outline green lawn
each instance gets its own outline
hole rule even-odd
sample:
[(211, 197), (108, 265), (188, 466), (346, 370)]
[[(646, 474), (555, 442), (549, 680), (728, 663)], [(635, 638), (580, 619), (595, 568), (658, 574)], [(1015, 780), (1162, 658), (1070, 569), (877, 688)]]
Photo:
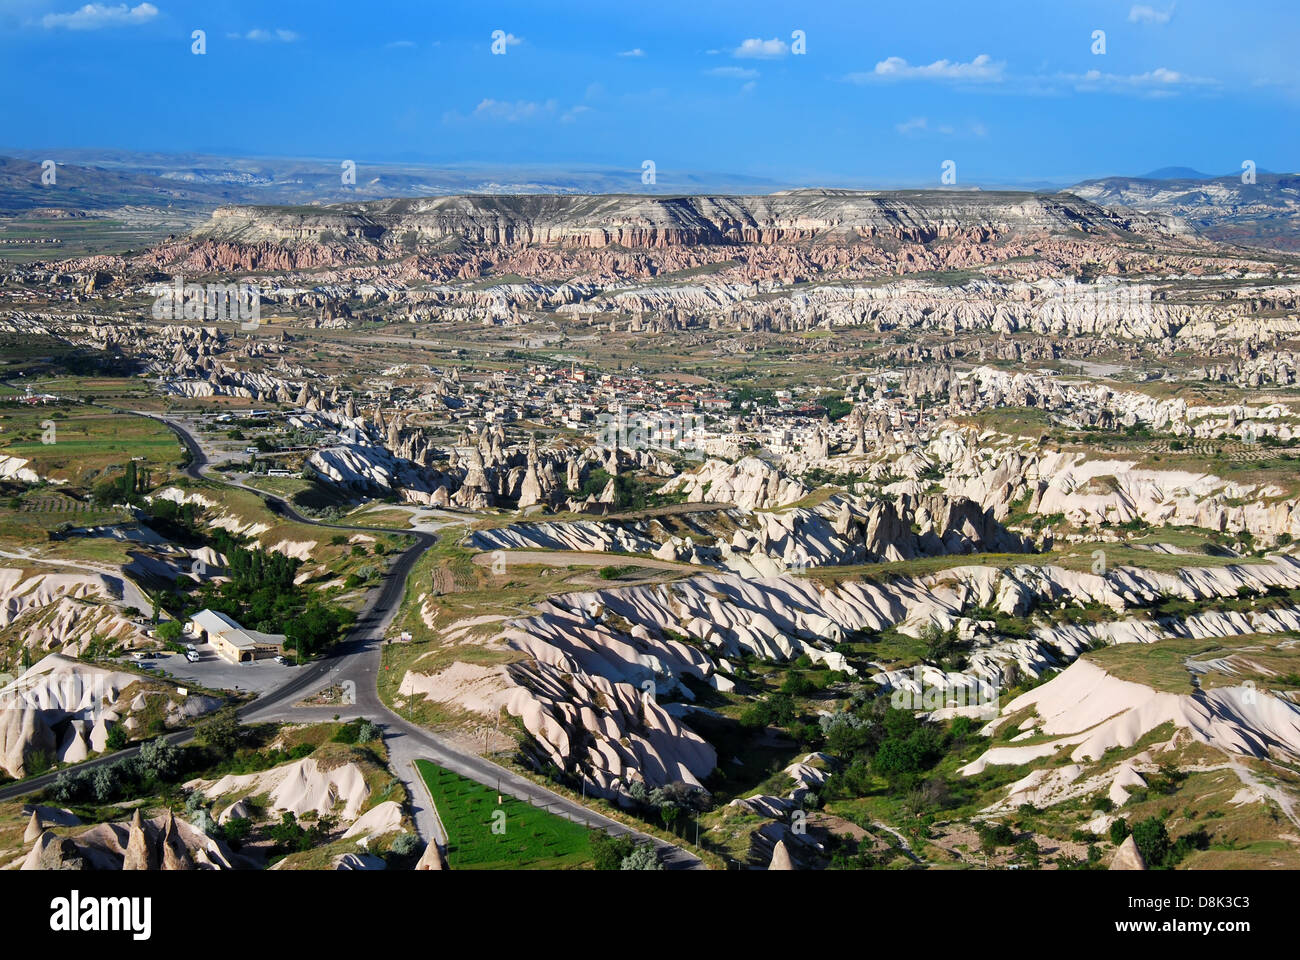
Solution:
[[(498, 807), (496, 791), (423, 760), (416, 760), (416, 766), (429, 790), (448, 835), (447, 858), (452, 869), (558, 869), (591, 866), (592, 860), (588, 828), (507, 796)], [(504, 813), (504, 820), (493, 818), (497, 811)], [(497, 821), (504, 825), (494, 831)]]

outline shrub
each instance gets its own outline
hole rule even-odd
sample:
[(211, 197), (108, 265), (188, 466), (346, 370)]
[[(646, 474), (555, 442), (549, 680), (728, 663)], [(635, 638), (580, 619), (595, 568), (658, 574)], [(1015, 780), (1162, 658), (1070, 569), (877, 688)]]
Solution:
[(986, 853), (990, 853), (999, 847), (1011, 845), (1015, 840), (1015, 834), (1006, 824), (978, 823), (975, 828), (980, 841), (980, 848)]
[(1040, 864), (1040, 850), (1036, 842), (1031, 838), (1027, 838), (1015, 844), (1014, 850), (1017, 856), (1025, 863), (1032, 868), (1037, 869)]
[(805, 697), (817, 691), (816, 685), (811, 680), (801, 673), (791, 672), (785, 679), (780, 689), (780, 693), (796, 696)]
[(200, 807), (190, 816), (190, 823), (204, 834), (210, 835), (215, 831), (217, 824), (208, 809)]
[(179, 773), (181, 756), (179, 749), (166, 741), (162, 736), (142, 744), (139, 756), (140, 763), (144, 773), (164, 781), (174, 778)]
[(85, 796), (89, 789), (89, 779), (85, 770), (64, 770), (58, 774), (51, 788), (52, 798), (57, 802), (65, 804), (77, 802)]
[(602, 831), (592, 831), (590, 843), (596, 870), (619, 870), (626, 859), (632, 854), (636, 846), (635, 840), (629, 835), (614, 837)]
[(103, 764), (95, 769), (91, 776), (91, 787), (95, 800), (100, 803), (106, 803), (115, 798), (121, 786), (121, 772), (116, 764)]
[(1127, 821), (1124, 817), (1120, 817), (1112, 821), (1109, 830), (1110, 840), (1116, 845), (1122, 844), (1129, 834), (1129, 826)]
[(847, 756), (864, 747), (869, 741), (871, 734), (871, 723), (850, 712), (842, 712), (828, 716), (824, 715), (819, 718), (820, 727), (825, 737), (827, 750), (838, 756)]
[(393, 853), (399, 856), (409, 856), (415, 853), (419, 846), (419, 839), (414, 833), (402, 833), (394, 839), (391, 849)]
[(235, 711), (227, 709), (213, 714), (199, 721), (195, 726), (195, 739), (199, 744), (210, 748), (222, 756), (230, 756), (242, 745), (243, 731)]
[(331, 738), (333, 742), (348, 744), (355, 744), (361, 741), (362, 724), (368, 722), (362, 719), (356, 719), (342, 724)]
[(239, 817), (231, 817), (220, 829), (227, 842), (233, 847), (238, 848), (251, 832), (253, 825), (251, 819)]
[(620, 866), (621, 870), (662, 870), (663, 866), (659, 861), (657, 852), (651, 843), (645, 843), (636, 846), (629, 855), (623, 859)]
[(1164, 864), (1168, 867), (1173, 867), (1194, 850), (1203, 850), (1208, 848), (1210, 840), (1209, 834), (1202, 827), (1197, 830), (1179, 837), (1170, 848)]

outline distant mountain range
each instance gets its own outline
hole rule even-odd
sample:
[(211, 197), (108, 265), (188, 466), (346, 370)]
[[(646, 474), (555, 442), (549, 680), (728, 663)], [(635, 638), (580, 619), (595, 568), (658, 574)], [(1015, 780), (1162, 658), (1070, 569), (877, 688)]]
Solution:
[(57, 152), (57, 182), (53, 187), (41, 185), (41, 162), (50, 151), (11, 151), (9, 158), (0, 154), (0, 213), (13, 213), (40, 207), (76, 206), (88, 210), (104, 210), (127, 204), (182, 205), (208, 212), (222, 204), (300, 205), (412, 197), (475, 194), (717, 193), (762, 194), (797, 185), (734, 174), (656, 172), (651, 184), (642, 184), (642, 170), (532, 166), (441, 165), (357, 163), (347, 184), (342, 161), (313, 159), (220, 157), (204, 155), (165, 155), (66, 150)]
[[(655, 171), (654, 184), (643, 184), (640, 170), (527, 166), (505, 168), (486, 165), (357, 164), (354, 183), (344, 183), (342, 161), (294, 158), (254, 158), (80, 150), (57, 150), (56, 184), (43, 185), (41, 161), (52, 151), (15, 150), (0, 158), (0, 217), (46, 210), (108, 212), (126, 207), (163, 208), (196, 223), (206, 219), (216, 208), (230, 205), (303, 206), (433, 196), (544, 194), (643, 194), (648, 196), (699, 195), (765, 195), (800, 185), (741, 175)], [(1300, 176), (1256, 171), (1254, 184), (1243, 183), (1239, 173), (1216, 177), (1188, 167), (1169, 166), (1135, 177), (1109, 177), (1085, 181), (1066, 188), (1037, 182), (1025, 193), (1070, 193), (1099, 205), (1182, 218), (1198, 231), (1217, 240), (1300, 251)]]
[(1205, 236), (1224, 241), (1289, 250), (1300, 250), (1300, 175), (1255, 171), (1255, 183), (1244, 183), (1240, 173), (1220, 177), (1176, 176), (1183, 168), (1166, 168), (1143, 177), (1112, 177), (1086, 181), (1069, 188), (1069, 192), (1102, 206), (1119, 207), (1180, 217)]

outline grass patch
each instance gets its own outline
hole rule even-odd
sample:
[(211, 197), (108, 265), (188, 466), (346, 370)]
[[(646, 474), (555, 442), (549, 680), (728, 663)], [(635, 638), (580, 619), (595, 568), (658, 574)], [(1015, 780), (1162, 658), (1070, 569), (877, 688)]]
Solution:
[(425, 760), (416, 760), (416, 767), (429, 790), (448, 835), (447, 858), (453, 869), (563, 869), (589, 866), (593, 862), (588, 828), (505, 795), (499, 805), (497, 792)]

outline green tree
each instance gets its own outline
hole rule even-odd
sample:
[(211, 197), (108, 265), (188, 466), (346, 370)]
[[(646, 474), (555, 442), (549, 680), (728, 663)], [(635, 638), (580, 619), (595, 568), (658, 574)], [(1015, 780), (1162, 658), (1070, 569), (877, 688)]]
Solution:
[(178, 642), (183, 632), (182, 624), (177, 620), (168, 620), (159, 624), (155, 630), (157, 638), (166, 642)]
[(595, 868), (599, 870), (619, 870), (624, 860), (631, 855), (636, 845), (632, 835), (611, 836), (603, 831), (597, 830), (591, 833), (590, 842)]
[(233, 709), (223, 709), (199, 721), (195, 726), (195, 739), (200, 744), (223, 756), (231, 756), (242, 744), (243, 731), (239, 720)]
[(1163, 866), (1170, 850), (1170, 839), (1163, 821), (1154, 815), (1133, 825), (1133, 839), (1148, 867)]

